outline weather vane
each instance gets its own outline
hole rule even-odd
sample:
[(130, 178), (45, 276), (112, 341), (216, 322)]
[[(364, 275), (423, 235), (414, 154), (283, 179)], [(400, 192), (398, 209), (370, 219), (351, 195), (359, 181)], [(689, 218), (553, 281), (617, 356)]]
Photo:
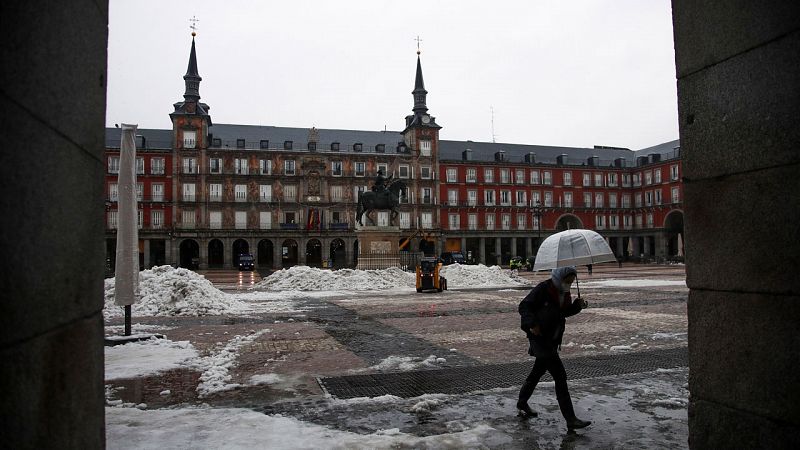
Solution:
[(420, 52), (420, 43), (422, 40), (418, 35), (414, 40), (418, 41), (417, 42), (417, 53), (419, 56)]
[(189, 21), (193, 23), (190, 25), (190, 29), (192, 29), (192, 36), (195, 36), (197, 27), (196, 23), (199, 22), (199, 19), (195, 19), (197, 18), (193, 15), (193, 16)]

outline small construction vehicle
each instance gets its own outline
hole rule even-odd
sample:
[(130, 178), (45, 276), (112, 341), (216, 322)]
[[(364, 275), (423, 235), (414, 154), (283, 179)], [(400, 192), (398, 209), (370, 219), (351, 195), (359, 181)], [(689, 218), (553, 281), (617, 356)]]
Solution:
[(422, 257), (416, 268), (416, 291), (419, 293), (424, 291), (435, 290), (441, 292), (447, 289), (447, 280), (439, 274), (442, 264), (437, 257)]

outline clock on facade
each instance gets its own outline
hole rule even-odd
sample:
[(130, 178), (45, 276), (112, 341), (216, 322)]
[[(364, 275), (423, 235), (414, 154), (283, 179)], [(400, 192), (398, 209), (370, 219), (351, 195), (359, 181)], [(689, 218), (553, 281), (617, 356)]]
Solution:
[(422, 117), (421, 119), (423, 123), (428, 124), (430, 121), (430, 116), (426, 114), (427, 115), (422, 115)]

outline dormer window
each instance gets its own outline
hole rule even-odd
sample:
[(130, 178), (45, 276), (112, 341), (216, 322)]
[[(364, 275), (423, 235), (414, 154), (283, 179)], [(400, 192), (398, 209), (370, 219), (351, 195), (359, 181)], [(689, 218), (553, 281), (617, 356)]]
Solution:
[(385, 151), (385, 144), (377, 144), (375, 151), (379, 153), (384, 153)]
[(363, 146), (362, 143), (355, 143), (353, 146), (353, 151), (357, 152), (361, 152), (363, 150)]
[(336, 142), (332, 142), (334, 143), (331, 143), (331, 151), (339, 151), (340, 149), (340, 143)]
[(188, 149), (192, 149), (196, 148), (196, 131), (183, 131), (183, 148)]
[(269, 147), (269, 140), (260, 140), (260, 149), (268, 149)]
[(217, 148), (222, 146), (222, 142), (220, 138), (213, 138), (212, 141), (212, 147), (217, 147)]
[(292, 150), (293, 148), (293, 141), (287, 141), (289, 140), (285, 141), (284, 142), (284, 150)]
[(317, 143), (315, 142), (309, 142), (308, 145), (308, 150), (312, 152), (315, 152), (317, 148)]
[(245, 148), (245, 139), (237, 139), (236, 142), (236, 148)]

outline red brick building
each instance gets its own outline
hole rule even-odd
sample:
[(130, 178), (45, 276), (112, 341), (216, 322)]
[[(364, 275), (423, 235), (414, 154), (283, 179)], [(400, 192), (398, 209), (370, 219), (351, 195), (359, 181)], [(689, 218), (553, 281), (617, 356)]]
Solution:
[[(401, 229), (402, 241), (411, 240), (402, 250), (436, 255), (445, 250), (461, 250), (475, 262), (504, 265), (512, 256), (532, 256), (545, 236), (567, 228), (592, 228), (607, 237), (612, 248), (622, 258), (670, 258), (679, 255), (679, 235), (683, 232), (680, 151), (677, 140), (639, 151), (610, 147), (583, 148), (440, 140), (440, 125), (428, 112), (421, 62), (417, 57), (412, 113), (406, 117), (403, 131), (364, 131), (219, 124), (212, 123), (209, 105), (200, 102), (200, 78), (193, 38), (182, 101), (173, 105), (170, 130), (141, 129), (137, 135), (138, 180), (140, 187), (140, 261), (143, 267), (166, 263), (195, 268), (234, 267), (240, 254), (253, 253), (259, 268), (279, 268), (300, 264), (341, 267), (354, 266), (359, 249), (354, 226), (358, 194), (369, 189), (378, 170), (405, 183), (396, 225)], [(106, 232), (109, 267), (114, 261), (116, 202), (115, 194), (120, 132), (111, 127), (107, 129)], [(388, 213), (379, 211), (374, 217), (378, 224), (388, 225)]]

